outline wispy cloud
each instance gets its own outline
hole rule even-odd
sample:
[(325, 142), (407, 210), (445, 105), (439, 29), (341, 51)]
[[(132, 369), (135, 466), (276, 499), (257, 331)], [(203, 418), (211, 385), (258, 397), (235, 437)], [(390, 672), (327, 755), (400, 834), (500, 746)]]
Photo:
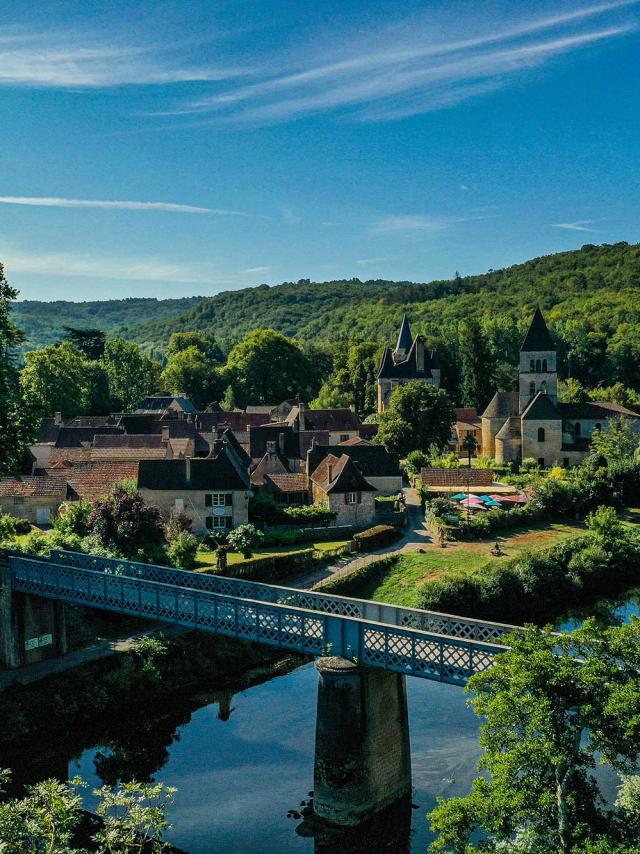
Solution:
[(92, 208), (143, 211), (159, 211), (198, 214), (213, 214), (231, 216), (251, 216), (241, 211), (220, 209), (166, 202), (161, 202), (76, 199), (56, 197), (34, 197), (0, 196), (0, 204), (5, 204), (44, 207), (69, 208)]
[(355, 262), (359, 265), (367, 265), (381, 263), (385, 262), (390, 260), (390, 256), (381, 256), (379, 257), (373, 257), (369, 258), (359, 259)]
[(226, 80), (246, 74), (249, 70), (242, 67), (205, 65), (189, 66), (182, 59), (176, 45), (141, 46), (134, 43), (116, 42), (104, 34), (99, 36), (73, 30), (54, 30), (33, 32), (14, 27), (0, 27), (0, 85), (67, 88), (72, 87), (110, 87), (126, 85), (144, 85), (177, 83), (189, 81), (215, 81)]
[(269, 272), (270, 267), (266, 266), (258, 266), (254, 267), (251, 267), (241, 271), (245, 274), (257, 274)]
[(437, 232), (455, 224), (491, 218), (495, 215), (476, 215), (457, 217), (431, 217), (420, 215), (395, 215), (376, 221), (369, 231), (378, 234), (407, 232)]
[[(622, 36), (635, 28), (635, 22), (623, 16), (624, 8), (636, 5), (640, 0), (621, 0), (587, 6), (562, 14), (533, 17), (515, 23), (511, 20), (492, 21), (492, 32), (468, 31), (463, 38), (451, 40), (434, 36), (432, 22), (427, 14), (410, 29), (389, 27), (387, 34), (372, 30), (356, 37), (344, 33), (344, 43), (336, 46), (333, 61), (300, 66), (290, 71), (275, 68), (256, 82), (195, 99), (176, 110), (172, 114), (213, 114), (216, 121), (255, 123), (279, 122), (302, 116), (330, 111), (346, 111), (363, 121), (395, 119), (439, 109), (501, 88), (526, 71), (546, 65), (555, 58)], [(465, 31), (465, 22), (456, 18), (444, 31)], [(601, 19), (598, 28), (589, 27), (591, 19)]]
[(594, 220), (583, 220), (567, 223), (556, 223), (552, 225), (552, 227), (566, 230), (584, 232), (592, 232), (596, 233), (598, 230), (590, 227)]

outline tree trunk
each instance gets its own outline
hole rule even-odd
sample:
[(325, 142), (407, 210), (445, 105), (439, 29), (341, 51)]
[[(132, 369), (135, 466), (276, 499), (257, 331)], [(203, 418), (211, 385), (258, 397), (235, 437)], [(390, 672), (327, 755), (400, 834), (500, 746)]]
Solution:
[(569, 820), (567, 798), (567, 794), (569, 783), (573, 770), (565, 765), (556, 766), (555, 772), (558, 825), (558, 829), (560, 848), (560, 852), (569, 852), (571, 847), (571, 830)]

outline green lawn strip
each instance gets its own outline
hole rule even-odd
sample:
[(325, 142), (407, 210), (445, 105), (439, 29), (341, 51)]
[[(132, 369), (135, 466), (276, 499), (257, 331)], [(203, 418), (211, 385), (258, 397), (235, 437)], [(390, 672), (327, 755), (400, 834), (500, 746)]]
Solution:
[(471, 544), (463, 543), (452, 545), (445, 549), (430, 548), (422, 552), (411, 552), (400, 555), (396, 564), (390, 568), (381, 582), (359, 592), (360, 597), (411, 607), (417, 607), (421, 585), (444, 574), (463, 572), (473, 573), (483, 570), (493, 562), (507, 559), (527, 550), (549, 548), (563, 540), (580, 534), (584, 528), (580, 523), (555, 523), (544, 527), (517, 529), (508, 532), (499, 540), (505, 553), (505, 558), (494, 558), (491, 554), (493, 541)]
[[(282, 546), (266, 547), (254, 552), (252, 555), (251, 560), (258, 558), (285, 554), (299, 551), (311, 548), (322, 552), (347, 545), (347, 541), (341, 540), (339, 541), (333, 541), (313, 543), (300, 543), (289, 546)], [(204, 550), (202, 549), (198, 551), (196, 559), (199, 564), (209, 566), (216, 566), (216, 551)], [(240, 552), (227, 552), (227, 560), (229, 565), (242, 563), (245, 559)]]

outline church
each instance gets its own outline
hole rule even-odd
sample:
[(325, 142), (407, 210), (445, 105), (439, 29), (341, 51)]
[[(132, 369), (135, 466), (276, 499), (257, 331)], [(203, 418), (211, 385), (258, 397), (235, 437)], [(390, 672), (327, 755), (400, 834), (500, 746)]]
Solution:
[(440, 384), (440, 369), (435, 352), (427, 353), (423, 338), (418, 335), (413, 339), (406, 313), (403, 318), (395, 350), (385, 346), (378, 375), (378, 413), (382, 412), (388, 407), (392, 391), (398, 386), (416, 380), (432, 385), (438, 388)]
[(494, 457), (498, 463), (534, 458), (540, 466), (562, 465), (566, 467), (579, 463), (586, 457), (594, 431), (603, 429), (610, 418), (624, 416), (634, 420), (636, 429), (640, 429), (640, 415), (614, 403), (599, 401), (567, 403), (558, 401), (557, 352), (540, 307), (535, 313), (520, 350), (519, 379), (519, 391), (496, 393), (482, 414), (482, 451), (484, 455)]

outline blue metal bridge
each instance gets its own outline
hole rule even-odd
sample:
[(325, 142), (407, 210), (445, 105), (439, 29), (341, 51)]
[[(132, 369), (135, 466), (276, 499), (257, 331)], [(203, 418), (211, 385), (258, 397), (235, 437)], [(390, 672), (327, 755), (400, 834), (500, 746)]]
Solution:
[(335, 655), (366, 665), (427, 679), (463, 685), (470, 676), (489, 667), (495, 655), (506, 650), (500, 639), (518, 627), (368, 601), (132, 562), (53, 549), (49, 558), (11, 554), (8, 559), (12, 590), (56, 600), (188, 627), (317, 656)]

